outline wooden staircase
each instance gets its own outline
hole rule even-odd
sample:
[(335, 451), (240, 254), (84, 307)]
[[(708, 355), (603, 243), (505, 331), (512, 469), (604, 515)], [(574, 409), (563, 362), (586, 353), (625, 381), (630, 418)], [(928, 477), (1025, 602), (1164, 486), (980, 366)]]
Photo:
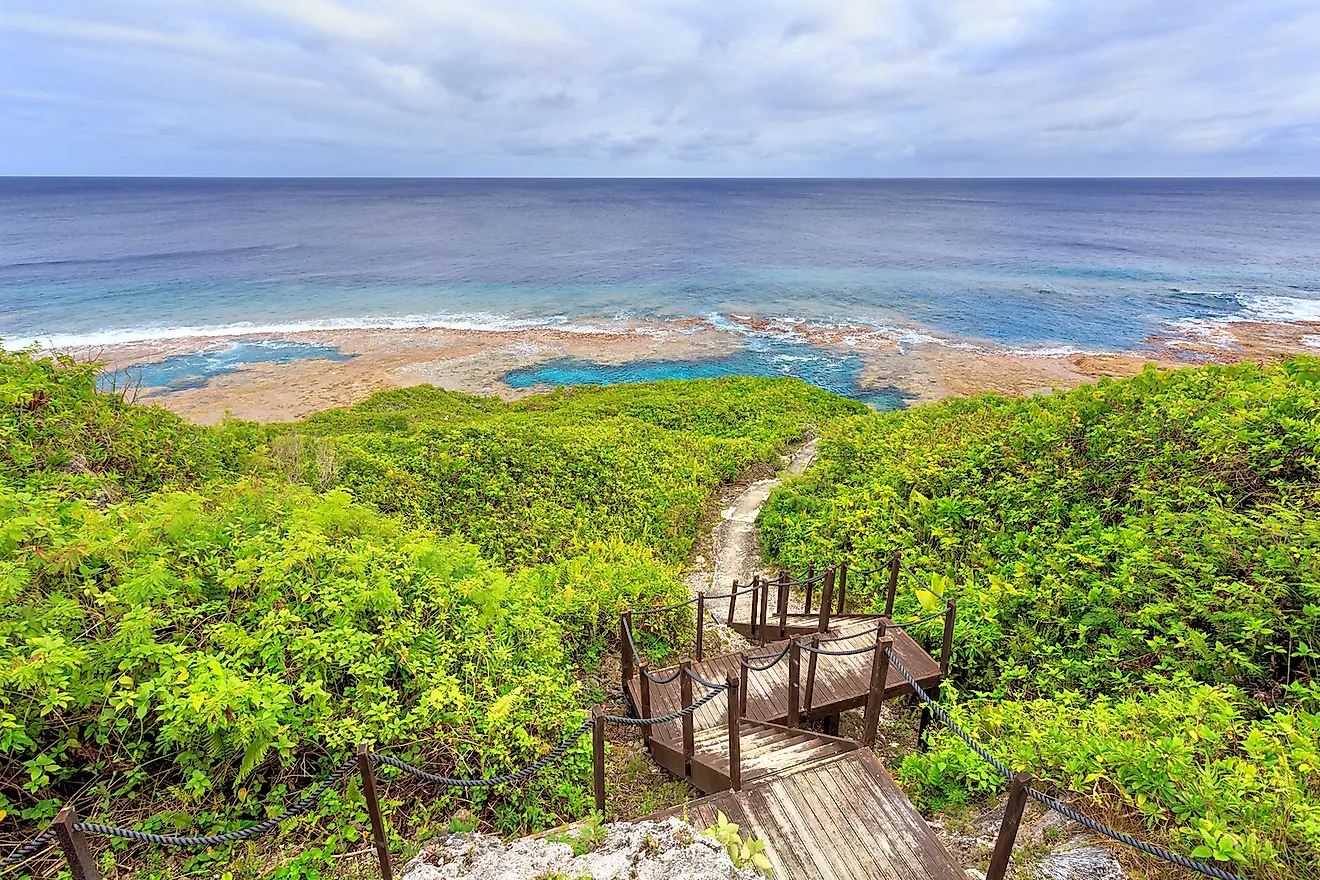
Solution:
[[(964, 874), (872, 753), (881, 701), (911, 694), (914, 689), (888, 658), (895, 656), (922, 689), (936, 694), (947, 670), (954, 617), (952, 601), (947, 607), (942, 657), (938, 662), (886, 614), (835, 614), (835, 568), (818, 578), (808, 576), (805, 608), (796, 615), (788, 612), (791, 585), (786, 577), (732, 591), (723, 620), (711, 611), (704, 596), (697, 599), (698, 633), (695, 661), (651, 672), (635, 653), (631, 614), (621, 620), (624, 645), (623, 688), (638, 718), (667, 719), (641, 728), (653, 760), (709, 796), (652, 817), (682, 816), (709, 826), (720, 810), (765, 840), (776, 878), (911, 880), (966, 880)], [(703, 657), (703, 631), (707, 614), (762, 644), (744, 653)], [(835, 736), (840, 712), (864, 707), (862, 743)], [(811, 586), (822, 584), (820, 610), (811, 611)], [(739, 615), (736, 601), (742, 594), (756, 599)], [(700, 707), (677, 718), (667, 718), (709, 696)], [(775, 600), (773, 614), (769, 609), (772, 587)], [(928, 719), (923, 713), (920, 738)]]

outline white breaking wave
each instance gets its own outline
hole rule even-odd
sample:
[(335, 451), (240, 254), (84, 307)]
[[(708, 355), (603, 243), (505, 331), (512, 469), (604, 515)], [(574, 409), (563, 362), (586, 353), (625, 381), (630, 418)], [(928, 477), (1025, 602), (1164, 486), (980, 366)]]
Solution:
[(7, 336), (2, 344), (8, 349), (21, 348), (34, 341), (46, 348), (64, 349), (107, 346), (197, 338), (228, 338), (252, 335), (282, 335), (323, 331), (435, 329), (492, 332), (512, 332), (542, 328), (571, 333), (605, 334), (626, 332), (626, 328), (572, 323), (569, 318), (561, 315), (530, 319), (483, 313), (446, 315), (412, 315), (397, 317), (334, 318), (295, 322), (264, 323), (242, 322), (221, 325), (120, 328), (79, 333), (45, 334), (28, 338)]
[(1266, 321), (1320, 321), (1320, 299), (1312, 299), (1274, 295), (1240, 295), (1236, 298), (1245, 310), (1240, 319)]

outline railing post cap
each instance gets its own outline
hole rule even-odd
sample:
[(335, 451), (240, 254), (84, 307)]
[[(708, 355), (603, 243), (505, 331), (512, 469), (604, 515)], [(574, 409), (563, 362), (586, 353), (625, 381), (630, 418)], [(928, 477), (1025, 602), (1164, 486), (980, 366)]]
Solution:
[(369, 745), (367, 741), (363, 740), (358, 743), (356, 750), (356, 755), (360, 756), (369, 755)]
[(78, 821), (78, 814), (76, 808), (73, 804), (67, 804), (59, 811), (53, 821), (53, 824), (61, 824), (71, 826)]

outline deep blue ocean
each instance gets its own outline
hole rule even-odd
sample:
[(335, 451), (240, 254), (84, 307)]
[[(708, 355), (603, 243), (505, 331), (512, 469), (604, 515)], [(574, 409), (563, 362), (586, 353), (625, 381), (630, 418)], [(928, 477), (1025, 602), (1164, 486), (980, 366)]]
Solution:
[[(1320, 319), (1320, 179), (1122, 180), (280, 180), (14, 179), (0, 179), (0, 336), (10, 348), (36, 340), (61, 348), (209, 333), (234, 338), (229, 360), (262, 356), (262, 346), (244, 343), (244, 334), (327, 328), (423, 326), (505, 328), (582, 323), (605, 326), (615, 319), (735, 316), (932, 331), (1032, 351), (1133, 349), (1175, 322), (1231, 318)], [(771, 342), (751, 346), (740, 371), (795, 372)], [(713, 367), (660, 363), (595, 378), (647, 378)], [(592, 380), (592, 364), (551, 365), (563, 377)]]

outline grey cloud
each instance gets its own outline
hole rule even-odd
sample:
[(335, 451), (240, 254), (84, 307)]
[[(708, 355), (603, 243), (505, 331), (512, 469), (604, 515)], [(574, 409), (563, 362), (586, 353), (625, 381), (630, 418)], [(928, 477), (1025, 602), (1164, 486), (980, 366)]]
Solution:
[[(0, 110), (14, 134), (0, 145), (0, 173), (149, 173), (152, 165), (195, 173), (280, 173), (291, 164), (321, 173), (476, 174), (866, 174), (1179, 173), (1317, 173), (1315, 146), (1320, 115), (1320, 7), (1295, 0), (734, 0), (728, 2), (588, 0), (552, 5), (530, 0), (281, 0), (126, 0), (113, 4), (68, 0), (55, 13), (43, 0), (10, 0), (0, 19)], [(242, 141), (242, 159), (228, 160), (225, 145)]]

